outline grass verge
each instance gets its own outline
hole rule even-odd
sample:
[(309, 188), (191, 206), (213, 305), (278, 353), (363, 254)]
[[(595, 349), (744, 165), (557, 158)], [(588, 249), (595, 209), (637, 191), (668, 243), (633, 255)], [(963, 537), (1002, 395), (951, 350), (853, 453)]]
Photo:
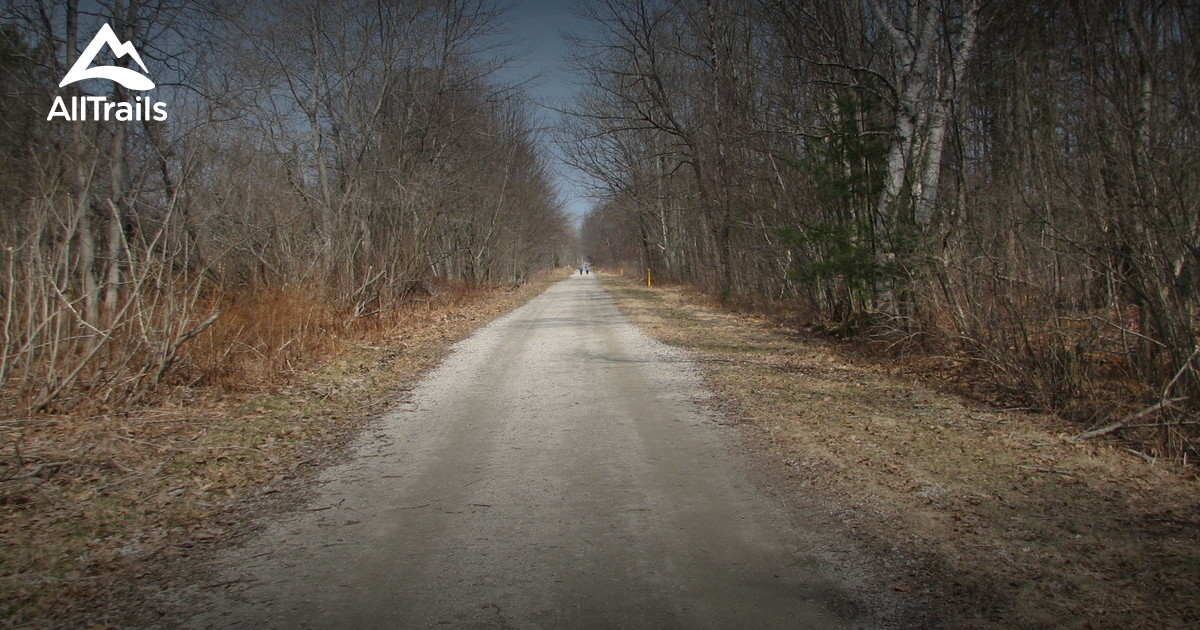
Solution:
[(694, 353), (725, 415), (744, 426), (785, 495), (822, 502), (870, 548), (917, 559), (920, 570), (894, 589), (930, 605), (931, 622), (951, 628), (1147, 628), (1198, 627), (1200, 617), (1200, 482), (1143, 460), (1117, 446), (1074, 442), (1060, 420), (983, 407), (935, 390), (934, 385), (880, 364), (851, 358), (835, 346), (760, 319), (718, 310), (698, 295), (679, 288), (646, 288), (610, 276), (604, 279), (625, 313), (651, 336)]
[(223, 542), (243, 521), (245, 501), (258, 501), (315, 472), (359, 429), (402, 399), (414, 380), (438, 362), (452, 343), (546, 289), (550, 279), (513, 289), (447, 294), (440, 299), (409, 305), (393, 324), (373, 337), (339, 341), (337, 351), (318, 363), (298, 368), (287, 375), (240, 390), (223, 387), (180, 389), (159, 406), (117, 414), (49, 417), (21, 424), (17, 436), (13, 427), (2, 437), (16, 452), (0, 472), (0, 627), (75, 627), (106, 622), (123, 614), (120, 600), (135, 592), (123, 583)]

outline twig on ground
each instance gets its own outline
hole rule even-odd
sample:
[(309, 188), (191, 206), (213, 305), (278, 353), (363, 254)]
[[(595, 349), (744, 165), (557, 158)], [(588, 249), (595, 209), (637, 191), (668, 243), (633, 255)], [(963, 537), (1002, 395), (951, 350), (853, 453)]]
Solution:
[(1178, 474), (1182, 472), (1182, 470), (1167, 463), (1157, 458), (1137, 450), (1126, 448), (1125, 450), (1149, 463), (1149, 464), (1161, 467), (1171, 472)]
[(1168, 408), (1177, 408), (1175, 404), (1188, 399), (1185, 397), (1181, 397), (1164, 400), (1143, 410), (1128, 416), (1114, 423), (1089, 431), (1076, 435), (1072, 440), (1079, 441), (1083, 441), (1106, 435), (1123, 428), (1131, 422), (1139, 420), (1159, 411)]
[(310, 508), (306, 510), (311, 512), (320, 511), (331, 509), (341, 506), (345, 501), (344, 497), (336, 503), (330, 505), (318, 507)]
[(49, 468), (56, 468), (74, 463), (71, 461), (61, 461), (59, 462), (46, 463), (37, 465), (34, 469), (26, 473), (0, 479), (0, 481), (11, 481), (25, 479), (35, 477), (43, 470)]
[(1069, 472), (1057, 469), (1022, 465), (1018, 468), (1025, 470), (1030, 470), (1030, 471), (1074, 477), (1074, 473)]

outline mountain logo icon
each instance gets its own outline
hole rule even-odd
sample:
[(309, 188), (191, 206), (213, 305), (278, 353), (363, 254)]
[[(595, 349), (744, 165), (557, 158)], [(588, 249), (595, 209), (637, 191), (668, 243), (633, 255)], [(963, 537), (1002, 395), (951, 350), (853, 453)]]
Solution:
[(105, 44), (113, 51), (115, 59), (128, 55), (146, 72), (146, 66), (131, 42), (121, 42), (106, 22), (91, 41), (60, 83), (60, 87), (86, 79), (106, 79), (114, 81), (129, 89), (142, 91), (153, 89), (156, 84), (146, 76), (131, 69), (115, 66), (103, 66), (89, 67)]

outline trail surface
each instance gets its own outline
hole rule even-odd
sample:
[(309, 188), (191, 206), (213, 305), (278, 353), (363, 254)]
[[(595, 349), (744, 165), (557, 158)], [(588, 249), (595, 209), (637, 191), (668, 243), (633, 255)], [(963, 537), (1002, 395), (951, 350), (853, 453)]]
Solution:
[(224, 576), (188, 595), (206, 601), (205, 611), (184, 622), (191, 627), (313, 628), (814, 628), (874, 626), (882, 623), (878, 604), (864, 603), (851, 579), (833, 574), (815, 532), (753, 486), (718, 424), (705, 416), (698, 374), (683, 353), (648, 339), (622, 316), (593, 276), (574, 276), (467, 339), (412, 392), (411, 399), (362, 435), (347, 462), (322, 472), (311, 504), (269, 524), (257, 538), (221, 559)]

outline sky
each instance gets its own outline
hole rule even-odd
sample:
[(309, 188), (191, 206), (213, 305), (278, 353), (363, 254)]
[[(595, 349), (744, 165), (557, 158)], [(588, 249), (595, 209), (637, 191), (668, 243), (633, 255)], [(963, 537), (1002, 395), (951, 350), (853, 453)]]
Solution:
[[(496, 78), (507, 84), (527, 84), (530, 95), (536, 104), (536, 123), (544, 127), (551, 127), (561, 116), (550, 107), (570, 107), (575, 85), (564, 61), (569, 49), (562, 33), (587, 35), (595, 32), (595, 26), (578, 16), (579, 8), (590, 0), (496, 0), (502, 8), (508, 6), (506, 32), (498, 37), (499, 41), (511, 43), (501, 54), (507, 55), (522, 54), (522, 60), (502, 70)], [(542, 133), (542, 141), (546, 153), (551, 159), (561, 197), (569, 213), (578, 219), (592, 206), (586, 190), (575, 181), (579, 176), (560, 159), (547, 133)], [(101, 13), (101, 9), (93, 7), (92, 12)], [(92, 3), (84, 0), (84, 8)]]
[[(537, 106), (537, 122), (548, 127), (559, 120), (559, 114), (550, 107), (569, 105), (574, 91), (575, 82), (563, 61), (568, 52), (568, 45), (560, 34), (585, 34), (592, 28), (588, 22), (577, 16), (577, 7), (587, 0), (516, 0), (512, 4), (506, 38), (513, 41), (512, 51), (524, 53), (522, 61), (502, 71), (499, 78), (504, 81), (514, 83), (530, 81), (529, 91)], [(560, 159), (547, 134), (543, 134), (544, 149), (551, 156), (561, 196), (570, 215), (579, 217), (591, 207), (586, 190), (573, 180), (579, 176)]]

